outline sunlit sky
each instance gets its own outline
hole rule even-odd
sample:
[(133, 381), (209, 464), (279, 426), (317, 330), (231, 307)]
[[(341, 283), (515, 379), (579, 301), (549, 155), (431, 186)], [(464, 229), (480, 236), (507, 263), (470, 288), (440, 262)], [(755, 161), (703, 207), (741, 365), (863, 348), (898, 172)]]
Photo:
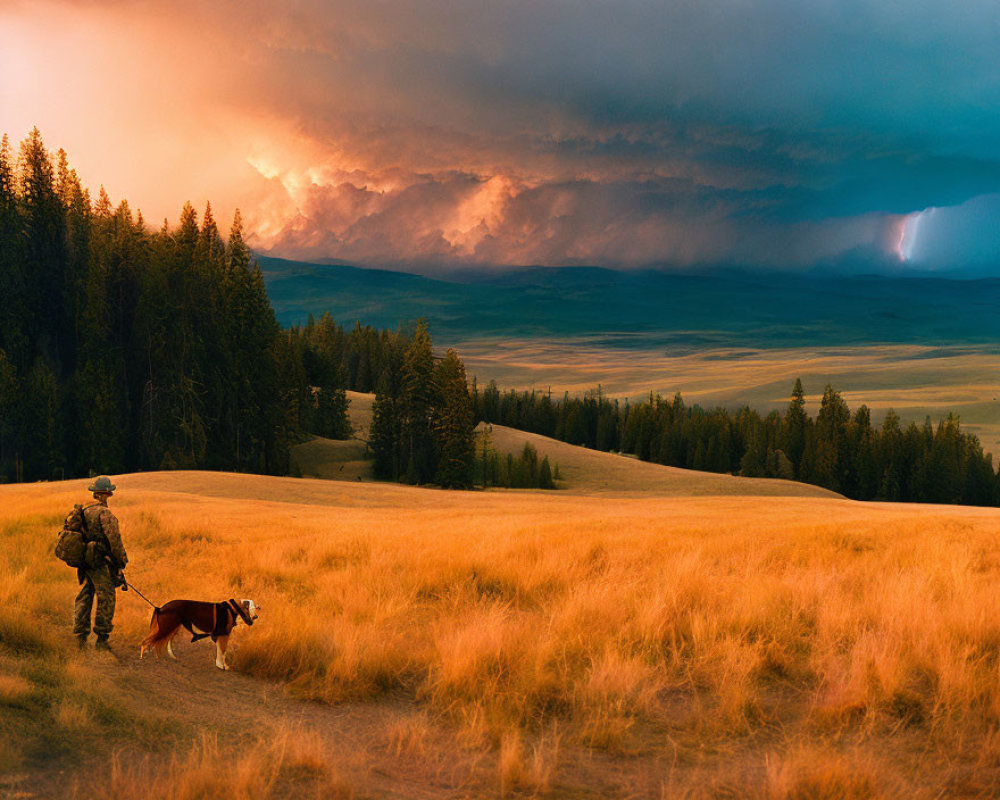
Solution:
[(918, 269), (1000, 275), (1000, 5), (993, 0), (951, 4), (926, 0), (697, 0), (648, 2), (637, 0), (404, 0), (253, 2), (175, 0), (46, 2), (6, 0), (0, 6), (0, 129), (17, 142), (36, 124), (51, 149), (64, 148), (86, 184), (141, 209), (149, 222), (174, 221), (186, 199), (201, 207), (210, 199), (219, 219), (241, 207), (259, 249), (280, 255), (428, 271), (459, 265), (747, 266), (769, 268)]

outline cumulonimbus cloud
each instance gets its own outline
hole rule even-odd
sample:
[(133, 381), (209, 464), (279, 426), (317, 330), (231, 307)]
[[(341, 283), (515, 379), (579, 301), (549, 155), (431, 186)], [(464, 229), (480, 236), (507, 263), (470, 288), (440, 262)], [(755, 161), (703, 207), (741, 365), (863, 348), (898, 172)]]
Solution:
[(1000, 97), (997, 7), (984, 1), (951, 6), (914, 0), (903, 15), (876, 0), (845, 0), (841, 3), (614, 0), (515, 0), (505, 3), (410, 0), (247, 2), (56, 0), (46, 4), (16, 2), (0, 13), (5, 73), (17, 78), (0, 87), (0, 101), (15, 130), (39, 123), (50, 142), (66, 145), (85, 178), (93, 176), (147, 211), (147, 219), (173, 213), (185, 199), (211, 198), (223, 210), (242, 205), (259, 248), (283, 255), (422, 269), (461, 264), (739, 265), (794, 268), (851, 259), (889, 266), (906, 254), (919, 263), (919, 243), (903, 244), (912, 214), (930, 206), (955, 206), (1000, 191), (999, 123), (994, 112)]

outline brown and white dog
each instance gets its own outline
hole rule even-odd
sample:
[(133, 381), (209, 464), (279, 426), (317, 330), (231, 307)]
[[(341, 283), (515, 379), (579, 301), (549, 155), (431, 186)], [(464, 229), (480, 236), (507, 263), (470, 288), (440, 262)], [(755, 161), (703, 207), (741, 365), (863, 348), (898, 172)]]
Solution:
[(258, 609), (253, 601), (245, 599), (238, 602), (234, 599), (218, 603), (186, 600), (173, 600), (154, 610), (148, 634), (141, 643), (140, 659), (148, 649), (159, 655), (165, 646), (171, 658), (175, 658), (170, 644), (182, 626), (192, 635), (192, 642), (209, 636), (217, 644), (216, 665), (219, 669), (227, 670), (226, 653), (230, 634), (238, 622), (242, 621), (249, 626), (258, 618)]

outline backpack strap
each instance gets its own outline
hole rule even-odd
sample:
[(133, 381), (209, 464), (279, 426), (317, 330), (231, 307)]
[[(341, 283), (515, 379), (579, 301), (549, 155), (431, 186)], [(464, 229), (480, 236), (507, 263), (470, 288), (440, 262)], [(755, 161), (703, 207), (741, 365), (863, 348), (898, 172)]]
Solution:
[(114, 562), (115, 567), (117, 568), (117, 562), (113, 555), (111, 546), (107, 536), (103, 529), (103, 525), (99, 520), (100, 530), (96, 536), (91, 533), (85, 512), (91, 508), (101, 506), (101, 503), (93, 503), (81, 509), (81, 514), (83, 526), (88, 540), (96, 542), (103, 545), (107, 551), (106, 556), (110, 561)]
[[(81, 508), (81, 517), (84, 530), (89, 540), (99, 541), (98, 537), (94, 537), (90, 530), (86, 512), (89, 509), (100, 505), (100, 503), (93, 503), (89, 505)], [(103, 525), (100, 534), (106, 540), (107, 538), (103, 531)]]

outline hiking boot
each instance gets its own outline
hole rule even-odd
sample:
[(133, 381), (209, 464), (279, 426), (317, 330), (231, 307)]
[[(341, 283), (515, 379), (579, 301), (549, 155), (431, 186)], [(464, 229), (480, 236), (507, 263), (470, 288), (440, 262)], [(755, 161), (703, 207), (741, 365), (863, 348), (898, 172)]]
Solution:
[(108, 637), (106, 636), (98, 636), (95, 645), (95, 650), (110, 653), (114, 653), (108, 641)]
[(78, 649), (82, 651), (86, 648), (88, 639), (88, 634), (78, 634), (76, 635), (78, 642)]

